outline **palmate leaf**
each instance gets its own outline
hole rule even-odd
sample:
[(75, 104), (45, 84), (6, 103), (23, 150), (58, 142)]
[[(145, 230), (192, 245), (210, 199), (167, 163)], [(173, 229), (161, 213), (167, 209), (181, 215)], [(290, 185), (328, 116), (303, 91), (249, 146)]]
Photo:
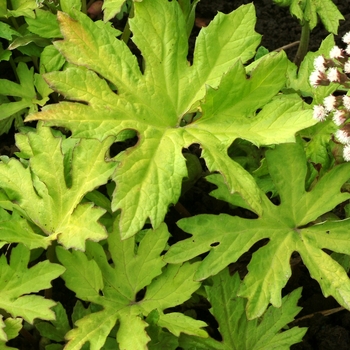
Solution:
[(26, 16), (34, 18), (35, 14), (33, 10), (38, 8), (40, 7), (40, 3), (38, 1), (34, 0), (12, 0), (8, 2), (8, 4), (7, 13), (0, 13), (0, 16), (3, 16), (7, 18), (11, 17), (15, 17)]
[(200, 215), (192, 218), (180, 220), (178, 224), (184, 231), (191, 233), (192, 237), (173, 245), (164, 257), (167, 263), (179, 263), (209, 251), (209, 255), (205, 257), (195, 275), (195, 280), (202, 280), (217, 273), (225, 267), (234, 262), (255, 243), (264, 239), (269, 239), (268, 243), (255, 252), (248, 268), (249, 272), (243, 282), (239, 295), (248, 298), (247, 309), (248, 319), (260, 316), (265, 310), (269, 303), (276, 307), (281, 306), (281, 291), (292, 274), (289, 262), (291, 254), (295, 251), (299, 252), (312, 277), (318, 281), (325, 296), (331, 295), (343, 306), (350, 309), (350, 281), (344, 269), (322, 249), (327, 249), (341, 253), (350, 254), (350, 237), (349, 232), (350, 220), (327, 222), (313, 225), (313, 221), (339, 204), (350, 198), (350, 194), (340, 192), (341, 187), (349, 178), (350, 164), (340, 164), (324, 175), (309, 192), (305, 190), (305, 182), (307, 171), (307, 165), (303, 147), (298, 144), (283, 144), (265, 153), (270, 174), (280, 197), (281, 205), (275, 206), (265, 195), (261, 196), (263, 203), (263, 212), (258, 219), (246, 219), (222, 214), (217, 216), (211, 215)]
[(319, 16), (323, 24), (328, 31), (334, 34), (337, 34), (340, 20), (344, 20), (343, 15), (339, 11), (337, 7), (332, 0), (306, 0), (302, 1), (298, 0), (274, 0), (274, 2), (282, 6), (290, 6), (290, 10), (291, 14), (297, 17), (301, 22), (305, 21), (309, 22), (309, 25), (311, 30), (315, 28), (317, 24), (318, 20), (317, 16)]
[(113, 18), (114, 17), (121, 11), (122, 7), (126, 0), (105, 0), (103, 3), (102, 9), (103, 9), (103, 18), (105, 22), (106, 22)]
[(35, 293), (51, 287), (51, 281), (61, 275), (65, 269), (61, 265), (53, 264), (48, 261), (44, 261), (37, 264), (28, 269), (28, 265), (30, 256), (30, 250), (20, 244), (11, 250), (11, 256), (9, 265), (4, 254), (0, 258), (0, 292), (1, 296), (0, 303), (0, 308), (7, 311), (14, 317), (19, 316), (31, 324), (35, 318), (39, 318), (43, 320), (51, 320), (55, 318), (54, 313), (50, 308), (56, 304), (51, 300), (45, 299), (41, 296), (35, 295), (26, 295), (31, 293)]
[(22, 321), (24, 321), (20, 318), (13, 318), (9, 317), (4, 320), (2, 315), (0, 315), (0, 350), (16, 350), (16, 348), (10, 347), (5, 345), (6, 342), (17, 337), (22, 327)]
[[(24, 166), (21, 162), (15, 159), (5, 160), (0, 164), (0, 186), (5, 193), (8, 199), (0, 202), (1, 206), (8, 210), (14, 209), (21, 213), (24, 217), (39, 227), (52, 240), (56, 239), (63, 245), (68, 248), (84, 249), (86, 239), (99, 240), (106, 238), (107, 234), (105, 228), (96, 221), (105, 213), (104, 209), (94, 207), (92, 203), (80, 203), (86, 193), (107, 182), (115, 167), (115, 162), (105, 162), (106, 153), (112, 142), (111, 137), (101, 143), (97, 140), (76, 140), (69, 152), (63, 153), (63, 149), (69, 150), (68, 144), (72, 139), (55, 138), (49, 128), (39, 126), (37, 132), (31, 132), (17, 139), (18, 146), (25, 151), (30, 159), (28, 168)], [(27, 224), (11, 222), (3, 212), (2, 229), (3, 239), (7, 241), (22, 242), (35, 234)], [(45, 236), (37, 235), (36, 246), (46, 247), (48, 242)], [(13, 233), (17, 228), (19, 232), (19, 239)]]
[[(66, 272), (62, 276), (66, 283), (67, 287), (75, 292), (79, 299), (103, 306), (102, 310), (88, 315), (75, 322), (76, 328), (66, 334), (67, 343), (65, 350), (79, 349), (89, 340), (91, 350), (101, 349), (108, 335), (118, 320), (120, 325), (117, 334), (117, 340), (120, 349), (134, 350), (147, 349), (146, 344), (151, 340), (145, 329), (149, 324), (143, 319), (155, 309), (159, 313), (158, 326), (166, 328), (177, 337), (180, 332), (204, 337), (207, 333), (202, 329), (206, 324), (181, 314), (175, 313), (162, 313), (165, 309), (179, 305), (191, 297), (192, 293), (200, 287), (200, 283), (193, 280), (193, 275), (199, 264), (189, 264), (165, 266), (161, 254), (165, 247), (170, 235), (164, 223), (156, 230), (147, 230), (144, 236), (136, 249), (134, 236), (122, 242), (116, 219), (113, 231), (108, 237), (108, 246), (113, 265), (110, 264), (102, 246), (97, 243), (87, 242), (86, 254), (78, 251), (69, 252), (61, 247), (57, 247), (57, 257), (66, 268)], [(137, 293), (146, 287), (145, 295), (141, 301), (136, 301)]]
[(71, 329), (66, 311), (59, 301), (52, 309), (55, 313), (56, 318), (50, 322), (52, 323), (40, 322), (36, 322), (35, 326), (39, 331), (41, 336), (59, 342), (63, 342), (65, 334)]
[[(42, 106), (49, 100), (48, 96), (52, 91), (47, 85), (40, 74), (34, 74), (34, 68), (29, 69), (25, 63), (20, 62), (17, 67), (16, 73), (17, 73), (19, 80), (19, 84), (7, 79), (0, 79), (0, 95), (5, 95), (1, 97), (0, 110), (0, 129), (2, 132), (8, 132), (14, 119), (18, 119), (17, 112), (22, 114), (27, 111), (32, 112), (38, 111), (38, 105)], [(5, 96), (9, 96), (16, 101), (9, 101)], [(40, 94), (41, 99), (38, 98)]]
[(217, 341), (210, 338), (198, 338), (181, 335), (180, 340), (180, 346), (184, 349), (194, 349), (240, 350), (289, 350), (290, 346), (301, 341), (306, 332), (307, 328), (300, 328), (296, 327), (281, 333), (280, 331), (289, 323), (294, 320), (294, 318), (299, 312), (301, 308), (297, 306), (297, 302), (301, 294), (301, 289), (299, 288), (283, 298), (281, 307), (277, 308), (270, 306), (266, 312), (260, 319), (248, 320), (245, 311), (246, 300), (237, 296), (240, 285), (240, 279), (237, 273), (231, 277), (227, 268), (212, 278), (213, 285), (205, 287), (211, 307), (210, 311), (216, 319), (219, 325), (219, 330), (223, 340)]
[[(46, 106), (41, 113), (32, 114), (27, 120), (44, 120), (46, 125), (60, 125), (70, 129), (75, 137), (104, 139), (109, 135), (117, 135), (124, 130), (136, 130), (140, 141), (132, 148), (118, 156), (120, 164), (113, 178), (117, 185), (112, 202), (112, 210), (121, 209), (121, 234), (124, 239), (141, 230), (148, 217), (155, 229), (160, 225), (171, 203), (176, 203), (180, 195), (182, 179), (187, 176), (186, 163), (181, 150), (194, 143), (200, 144), (209, 169), (223, 174), (231, 191), (239, 192), (254, 211), (261, 214), (261, 202), (258, 189), (251, 175), (227, 156), (227, 149), (234, 140), (239, 137), (258, 145), (293, 141), (295, 132), (314, 124), (311, 110), (299, 100), (293, 102), (282, 96), (269, 103), (284, 85), (288, 59), (284, 53), (268, 55), (247, 78), (243, 63), (254, 56), (254, 52), (260, 41), (260, 35), (253, 31), (256, 19), (253, 4), (242, 6), (228, 15), (219, 13), (208, 27), (202, 29), (197, 39), (192, 66), (187, 60), (188, 45), (186, 20), (177, 1), (157, 0), (146, 0), (134, 3), (135, 16), (129, 23), (133, 34), (132, 39), (141, 51), (144, 61), (142, 73), (135, 57), (125, 44), (78, 12), (73, 19), (62, 13), (57, 14), (65, 41), (56, 41), (55, 45), (68, 60), (78, 66), (64, 71), (46, 74), (46, 78), (52, 88), (64, 95), (70, 100), (81, 101), (86, 103), (63, 102), (59, 104)], [(182, 128), (182, 120), (186, 113), (201, 111), (203, 115)]]

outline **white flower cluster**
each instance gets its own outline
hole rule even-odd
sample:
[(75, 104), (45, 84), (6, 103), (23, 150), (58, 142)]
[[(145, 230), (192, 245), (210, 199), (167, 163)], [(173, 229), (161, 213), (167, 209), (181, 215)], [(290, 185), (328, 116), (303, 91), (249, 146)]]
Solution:
[(314, 69), (309, 78), (310, 85), (316, 88), (319, 86), (328, 86), (331, 82), (338, 83), (348, 90), (348, 94), (337, 96), (331, 95), (325, 98), (322, 105), (315, 105), (313, 109), (313, 117), (317, 120), (321, 122), (325, 121), (330, 114), (332, 115), (332, 120), (339, 128), (335, 135), (339, 142), (344, 145), (343, 154), (344, 160), (350, 161), (350, 122), (350, 97), (349, 91), (350, 87), (350, 79), (347, 74), (350, 74), (350, 31), (343, 36), (342, 40), (347, 45), (347, 49), (342, 49), (337, 46), (334, 46), (329, 53), (329, 59), (320, 54), (314, 61)]

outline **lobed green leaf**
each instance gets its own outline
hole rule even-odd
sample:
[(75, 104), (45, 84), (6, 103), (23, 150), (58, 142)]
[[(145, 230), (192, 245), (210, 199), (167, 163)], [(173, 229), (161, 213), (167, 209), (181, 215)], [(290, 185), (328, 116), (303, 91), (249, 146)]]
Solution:
[(341, 203), (350, 198), (350, 194), (341, 192), (342, 185), (347, 181), (350, 164), (342, 164), (327, 172), (308, 192), (305, 188), (307, 170), (305, 156), (302, 145), (296, 144), (284, 144), (266, 152), (266, 156), (268, 168), (281, 202), (277, 207), (261, 193), (263, 209), (262, 214), (256, 219), (245, 219), (222, 214), (218, 216), (210, 215), (200, 215), (192, 218), (179, 220), (179, 227), (193, 236), (172, 246), (165, 256), (165, 261), (169, 263), (179, 263), (193, 258), (206, 252), (211, 252), (204, 259), (195, 275), (196, 280), (201, 280), (216, 274), (231, 263), (235, 262), (245, 252), (257, 242), (268, 239), (268, 243), (255, 252), (248, 267), (249, 272), (240, 288), (239, 295), (248, 298), (247, 309), (248, 318), (251, 319), (262, 315), (269, 303), (276, 307), (281, 307), (281, 291), (291, 275), (289, 260), (291, 255), (295, 251), (299, 252), (312, 277), (318, 281), (325, 295), (332, 295), (344, 307), (349, 308), (350, 282), (343, 268), (321, 249), (327, 248), (337, 252), (349, 254), (348, 231), (349, 220), (318, 224), (314, 225), (315, 220)]
[[(17, 142), (30, 143), (30, 162), (27, 168), (21, 162), (15, 159), (0, 163), (0, 184), (14, 208), (19, 211), (22, 215), (40, 228), (51, 240), (58, 239), (66, 248), (73, 247), (84, 250), (86, 239), (100, 240), (106, 237), (106, 231), (97, 221), (106, 210), (95, 207), (89, 203), (79, 204), (86, 193), (107, 182), (114, 170), (115, 162), (105, 162), (106, 153), (112, 142), (110, 138), (101, 143), (96, 140), (81, 140), (76, 146), (68, 163), (62, 153), (63, 145), (70, 141), (65, 142), (60, 138), (55, 138), (49, 128), (39, 127), (37, 132), (29, 132), (26, 138), (18, 138)], [(46, 240), (40, 239), (44, 245)], [(28, 149), (27, 143), (23, 148)]]
[(1, 293), (0, 308), (4, 309), (14, 317), (20, 317), (30, 323), (36, 318), (47, 320), (55, 319), (54, 313), (50, 308), (56, 304), (51, 300), (45, 299), (41, 296), (27, 294), (39, 292), (41, 290), (46, 289), (51, 287), (50, 282), (62, 274), (65, 269), (61, 266), (57, 264), (53, 264), (48, 261), (41, 262), (28, 269), (30, 251), (21, 244), (12, 249), (10, 263), (8, 264), (4, 255), (0, 257), (0, 291)]
[[(315, 123), (311, 111), (299, 100), (287, 101), (282, 97), (280, 101), (270, 102), (284, 85), (288, 58), (282, 53), (263, 58), (247, 79), (243, 64), (253, 57), (261, 36), (254, 31), (256, 19), (253, 4), (245, 5), (227, 15), (219, 13), (208, 27), (202, 29), (196, 41), (192, 66), (187, 60), (188, 50), (188, 22), (178, 1), (145, 0), (134, 4), (135, 15), (130, 21), (134, 41), (142, 53), (143, 61), (141, 70), (135, 57), (125, 44), (104, 27), (99, 26), (81, 13), (74, 13), (74, 19), (63, 13), (57, 13), (64, 40), (55, 42), (55, 47), (72, 63), (78, 66), (61, 72), (52, 72), (45, 76), (51, 87), (71, 100), (85, 103), (65, 102), (44, 107), (42, 112), (29, 116), (27, 120), (44, 120), (46, 125), (57, 125), (69, 128), (75, 137), (104, 139), (110, 135), (116, 136), (126, 130), (136, 130), (139, 140), (135, 146), (118, 156), (119, 165), (113, 177), (117, 185), (112, 202), (112, 211), (121, 210), (120, 230), (123, 238), (128, 238), (140, 230), (148, 218), (155, 229), (161, 224), (170, 204), (176, 203), (180, 195), (182, 179), (188, 176), (182, 149), (194, 143), (200, 144), (209, 169), (223, 174), (231, 192), (239, 192), (254, 211), (261, 214), (261, 201), (257, 187), (252, 176), (227, 156), (227, 148), (238, 137), (260, 145), (294, 141), (294, 133)], [(190, 124), (180, 128), (184, 115), (197, 111), (198, 117)]]
[[(174, 307), (189, 299), (194, 291), (199, 288), (200, 283), (193, 281), (193, 276), (199, 264), (172, 265), (165, 267), (161, 254), (165, 247), (170, 236), (164, 223), (156, 230), (146, 230), (140, 242), (136, 247), (134, 237), (121, 241), (118, 226), (118, 219), (116, 219), (112, 231), (108, 237), (108, 245), (110, 257), (106, 256), (102, 246), (97, 243), (87, 242), (86, 254), (78, 251), (70, 252), (57, 246), (57, 257), (66, 268), (63, 278), (68, 288), (74, 291), (80, 299), (103, 306), (101, 311), (89, 314), (75, 322), (76, 328), (68, 332), (66, 339), (68, 340), (67, 349), (79, 349), (89, 340), (91, 349), (100, 349), (118, 320), (119, 326), (116, 339), (120, 349), (146, 349), (146, 344), (151, 340), (145, 329), (149, 325), (144, 318), (156, 309), (159, 315), (157, 327), (165, 327), (171, 332), (178, 334), (184, 332), (201, 336), (206, 336), (206, 332), (200, 328), (205, 326), (204, 322), (194, 320), (186, 316), (181, 316), (171, 313), (164, 314), (162, 310)], [(137, 294), (146, 287), (146, 293), (142, 300), (137, 300)], [(186, 328), (180, 326), (184, 322), (188, 324)], [(109, 258), (114, 261), (111, 265)]]

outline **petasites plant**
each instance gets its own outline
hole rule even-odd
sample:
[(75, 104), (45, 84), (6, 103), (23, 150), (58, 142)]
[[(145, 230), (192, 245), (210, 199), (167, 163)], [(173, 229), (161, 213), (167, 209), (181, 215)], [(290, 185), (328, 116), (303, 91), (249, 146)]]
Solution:
[[(144, 320), (154, 309), (158, 313), (157, 326), (166, 328), (177, 337), (182, 333), (204, 337), (208, 335), (200, 328), (207, 325), (202, 321), (196, 320), (178, 312), (171, 312), (163, 313), (164, 309), (174, 307), (186, 301), (201, 286), (199, 282), (194, 281), (193, 276), (198, 266), (198, 262), (191, 264), (166, 265), (162, 258), (161, 253), (165, 248), (169, 235), (166, 225), (162, 224), (156, 231), (148, 230), (141, 233), (143, 237), (140, 243), (136, 246), (134, 236), (121, 242), (118, 221), (116, 219), (113, 230), (108, 237), (108, 245), (109, 257), (104, 251), (102, 245), (88, 241), (86, 253), (76, 251), (71, 253), (61, 247), (57, 252), (60, 261), (66, 268), (63, 278), (69, 288), (75, 292), (79, 299), (103, 306), (102, 310), (88, 315), (76, 322), (76, 328), (67, 333), (65, 337), (68, 342), (65, 349), (80, 349), (85, 342), (90, 341), (90, 350), (97, 350), (102, 348), (110, 332), (118, 320), (119, 327), (116, 336), (120, 349), (146, 349), (146, 345), (151, 339), (145, 329), (149, 324)], [(147, 286), (146, 292), (142, 300), (137, 300), (136, 294)], [(112, 258), (113, 264), (108, 262)]]
[[(307, 165), (303, 148), (299, 143), (279, 145), (265, 153), (269, 172), (281, 203), (276, 206), (261, 190), (262, 214), (256, 219), (247, 219), (226, 214), (214, 215), (200, 215), (179, 221), (179, 226), (185, 231), (191, 233), (192, 237), (173, 245), (165, 256), (165, 261), (172, 263), (180, 263), (209, 251), (195, 274), (195, 280), (202, 280), (217, 273), (225, 267), (234, 262), (257, 242), (264, 240), (269, 240), (253, 256), (248, 266), (248, 272), (238, 294), (248, 298), (247, 313), (249, 320), (258, 317), (266, 310), (269, 303), (276, 307), (282, 306), (281, 290), (286, 284), (291, 275), (290, 258), (293, 252), (298, 252), (313, 278), (317, 280), (325, 296), (331, 295), (346, 308), (350, 308), (350, 281), (344, 268), (334, 260), (323, 249), (350, 255), (349, 230), (350, 220), (316, 222), (316, 220), (339, 204), (349, 199), (350, 194), (341, 192), (342, 185), (349, 179), (350, 164), (346, 163), (336, 166), (311, 186), (307, 177)], [(223, 200), (236, 204), (235, 199), (229, 192), (223, 183), (214, 178), (214, 182), (220, 187), (214, 195)]]
[(297, 131), (315, 124), (311, 111), (297, 95), (277, 95), (284, 85), (288, 59), (283, 52), (269, 55), (247, 76), (243, 64), (253, 57), (261, 36), (254, 31), (256, 18), (253, 4), (242, 6), (228, 15), (219, 13), (207, 28), (202, 29), (196, 41), (192, 65), (187, 61), (188, 47), (187, 26), (184, 15), (177, 1), (146, 0), (134, 3), (134, 17), (130, 21), (130, 27), (133, 33), (132, 39), (140, 50), (143, 58), (141, 69), (136, 59), (124, 42), (115, 38), (108, 30), (97, 26), (83, 14), (76, 12), (73, 18), (59, 11), (58, 18), (64, 40), (54, 42), (56, 47), (73, 66), (61, 72), (48, 73), (45, 77), (51, 87), (70, 100), (44, 107), (42, 112), (31, 115), (26, 120), (43, 120), (47, 126), (60, 126), (69, 128), (75, 137), (104, 139), (111, 135), (121, 139), (126, 137), (125, 131), (135, 130), (138, 136), (138, 144), (117, 156), (119, 165), (113, 176), (116, 186), (112, 202), (112, 211), (121, 210), (120, 229), (123, 239), (132, 236), (142, 228), (148, 217), (154, 229), (160, 225), (171, 203), (176, 203), (180, 195), (182, 179), (187, 176), (186, 162), (181, 150), (194, 143), (201, 144), (202, 154), (210, 171), (218, 171), (223, 175), (230, 190), (239, 192), (253, 211), (260, 215), (262, 208), (259, 190), (252, 176), (228, 156), (227, 149), (236, 138), (241, 138), (260, 146), (294, 141), (294, 136)]
[(51, 281), (59, 276), (64, 272), (65, 268), (58, 264), (53, 264), (46, 260), (34, 265), (30, 268), (27, 267), (30, 260), (30, 250), (20, 243), (18, 246), (12, 249), (9, 263), (7, 263), (6, 256), (2, 255), (0, 259), (0, 289), (1, 293), (0, 308), (11, 314), (12, 317), (7, 317), (3, 321), (3, 310), (0, 319), (0, 349), (8, 349), (4, 344), (10, 339), (15, 338), (22, 327), (22, 320), (32, 323), (36, 317), (43, 320), (51, 320), (55, 319), (55, 314), (50, 308), (55, 305), (55, 301), (46, 299), (42, 296), (32, 294), (38, 292), (43, 289), (51, 287)]
[[(9, 242), (20, 242), (32, 249), (40, 247), (47, 248), (51, 241), (57, 239), (63, 246), (84, 250), (86, 239), (98, 241), (107, 237), (106, 229), (96, 221), (105, 213), (104, 209), (95, 207), (91, 202), (80, 203), (86, 193), (105, 183), (114, 171), (115, 163), (105, 161), (106, 153), (112, 142), (112, 138), (107, 138), (102, 143), (97, 140), (89, 139), (63, 139), (59, 137), (54, 137), (50, 129), (39, 125), (36, 131), (31, 131), (26, 134), (18, 134), (17, 143), (21, 150), (20, 156), (30, 161), (4, 158), (0, 166), (0, 184), (3, 191), (0, 194), (0, 203), (5, 209), (13, 211), (12, 216), (1, 208), (0, 213), (1, 230), (2, 240)], [(39, 231), (27, 222), (35, 224)]]
[(240, 279), (237, 273), (233, 276), (230, 276), (229, 269), (227, 268), (211, 278), (212, 285), (205, 286), (208, 299), (212, 307), (210, 310), (215, 317), (219, 324), (219, 330), (223, 340), (219, 341), (209, 338), (191, 337), (183, 333), (180, 338), (180, 344), (183, 349), (211, 350), (289, 350), (290, 346), (301, 341), (307, 329), (295, 327), (281, 333), (280, 330), (293, 320), (301, 308), (297, 306), (297, 302), (301, 294), (301, 288), (297, 289), (287, 296), (282, 299), (282, 306), (278, 308), (270, 306), (266, 313), (260, 319), (248, 320), (245, 313), (246, 299), (237, 296), (240, 285)]

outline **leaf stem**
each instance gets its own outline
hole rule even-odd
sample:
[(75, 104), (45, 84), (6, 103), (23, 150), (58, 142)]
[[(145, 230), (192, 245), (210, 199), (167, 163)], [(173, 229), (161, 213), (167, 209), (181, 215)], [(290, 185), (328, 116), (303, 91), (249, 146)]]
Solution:
[(15, 63), (12, 57), (12, 55), (9, 60), (9, 62), (13, 71), (14, 74), (17, 82), (20, 83), (19, 77), (17, 73), (17, 68)]
[(130, 29), (129, 20), (131, 18), (133, 18), (134, 14), (134, 4), (132, 3), (129, 14), (128, 21), (127, 21), (122, 34), (121, 36), (121, 40), (122, 40), (127, 44), (129, 40), (131, 33)]
[(302, 25), (301, 37), (300, 40), (298, 50), (294, 59), (294, 63), (299, 67), (301, 63), (306, 55), (308, 51), (310, 35), (310, 28), (309, 23), (308, 21), (304, 21)]
[(299, 42), (301, 41), (297, 41), (293, 42), (278, 48), (272, 51), (277, 52), (279, 52), (283, 50), (285, 50), (293, 47), (301, 43)]

